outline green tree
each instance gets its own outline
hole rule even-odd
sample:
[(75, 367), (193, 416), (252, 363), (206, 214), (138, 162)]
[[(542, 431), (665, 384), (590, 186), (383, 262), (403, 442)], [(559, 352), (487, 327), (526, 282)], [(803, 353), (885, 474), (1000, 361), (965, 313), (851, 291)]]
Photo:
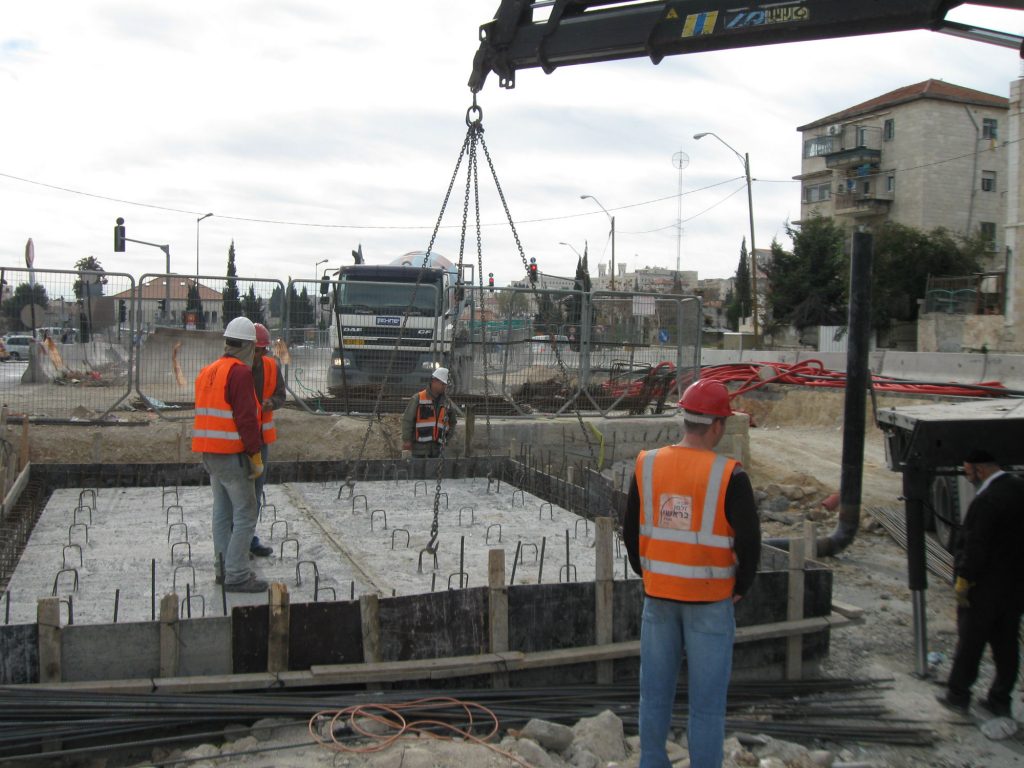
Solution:
[(283, 316), (284, 312), (284, 289), (279, 285), (275, 285), (269, 299), (268, 306), (271, 316), (279, 318)]
[(205, 330), (206, 326), (202, 303), (199, 290), (199, 286), (197, 281), (189, 281), (186, 304), (186, 312), (195, 312), (197, 317), (196, 324), (196, 328), (200, 330)]
[(256, 296), (253, 284), (250, 284), (249, 289), (242, 301), (242, 311), (244, 315), (255, 323), (266, 323), (264, 316), (262, 299)]
[(497, 293), (496, 302), (502, 317), (515, 316), (527, 312), (529, 304), (526, 294), (515, 290), (503, 290)]
[(79, 274), (73, 285), (73, 292), (77, 299), (85, 298), (87, 294), (92, 297), (102, 296), (103, 292), (103, 287), (108, 282), (101, 264), (93, 255), (82, 258), (75, 262), (74, 267)]
[(918, 300), (924, 298), (928, 276), (961, 276), (978, 272), (984, 245), (975, 238), (962, 239), (941, 228), (926, 233), (911, 227), (889, 222), (875, 230), (872, 269), (872, 326), (876, 329), (887, 329), (894, 321), (915, 321), (918, 315)]
[(738, 330), (740, 318), (745, 317), (752, 312), (751, 295), (751, 282), (746, 242), (744, 236), (741, 246), (740, 258), (735, 276), (734, 287), (726, 302), (726, 318), (728, 326), (734, 330)]
[(840, 226), (831, 218), (812, 216), (797, 228), (786, 224), (786, 231), (793, 242), (793, 252), (786, 252), (776, 240), (772, 244), (772, 259), (766, 270), (769, 280), (768, 301), (773, 316), (777, 321), (790, 323), (801, 330), (809, 326), (841, 324), (845, 316), (845, 291), (847, 279), (847, 263), (843, 251), (844, 234)]
[(306, 326), (312, 326), (314, 321), (314, 309), (305, 286), (300, 293), (296, 292), (294, 284), (290, 283), (288, 289), (288, 320), (290, 327), (295, 328)]
[(235, 260), (235, 245), (233, 239), (229, 245), (227, 268), (227, 281), (222, 297), (222, 319), (224, 327), (232, 320), (242, 314), (242, 308), (237, 283), (237, 274)]
[[(35, 304), (44, 308), (48, 307), (49, 301), (45, 287), (38, 283), (31, 285), (27, 283), (20, 283), (15, 289), (12, 296), (1, 304), (3, 315), (8, 319), (12, 328), (22, 329), (30, 327), (21, 322), (20, 316), (22, 309), (30, 304)], [(43, 318), (38, 316), (37, 325), (42, 324)]]

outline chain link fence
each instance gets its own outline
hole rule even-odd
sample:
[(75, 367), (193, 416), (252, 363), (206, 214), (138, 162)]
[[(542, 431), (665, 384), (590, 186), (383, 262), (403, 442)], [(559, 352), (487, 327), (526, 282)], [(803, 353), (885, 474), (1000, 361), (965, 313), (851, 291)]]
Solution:
[(0, 366), (0, 389), (12, 412), (59, 420), (103, 418), (116, 408), (147, 408), (169, 419), (191, 419), (194, 405), (194, 379), (200, 370), (223, 353), (223, 327), (240, 314), (268, 326), (292, 401), (313, 412), (399, 412), (411, 394), (425, 386), (437, 366), (451, 369), (450, 394), (459, 410), (472, 406), (480, 414), (523, 416), (583, 411), (611, 416), (660, 412), (699, 372), (701, 311), (698, 298), (634, 292), (543, 290), (382, 281), (297, 280), (289, 282), (243, 277), (142, 274), (137, 282), (128, 274), (0, 268), (6, 282), (0, 310), (6, 329), (7, 362)]
[(136, 283), (132, 275), (109, 272), (87, 272), (0, 267), (0, 287), (3, 291), (0, 313), (6, 331), (0, 356), (0, 394), (12, 413), (63, 420), (103, 418), (131, 395), (133, 355), (129, 310)]

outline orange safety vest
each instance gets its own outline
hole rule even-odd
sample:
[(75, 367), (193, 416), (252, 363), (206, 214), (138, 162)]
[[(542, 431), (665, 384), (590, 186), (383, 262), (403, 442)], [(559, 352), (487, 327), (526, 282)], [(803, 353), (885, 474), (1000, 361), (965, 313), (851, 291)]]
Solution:
[(416, 442), (422, 443), (443, 442), (448, 430), (447, 415), (445, 407), (441, 405), (435, 413), (434, 401), (426, 388), (418, 393), (418, 406), (416, 414), (415, 427)]
[[(227, 383), (231, 368), (245, 363), (233, 357), (222, 357), (200, 371), (195, 383), (195, 413), (192, 446), (193, 452), (202, 453), (231, 454), (245, 452), (245, 447), (236, 427), (233, 411), (226, 398)], [(257, 401), (257, 411), (260, 415), (262, 410)]]
[[(262, 402), (272, 397), (276, 390), (277, 372), (277, 363), (275, 359), (265, 355), (262, 359), (263, 367), (263, 392), (260, 401), (262, 407)], [(264, 411), (261, 406), (262, 437), (264, 444), (269, 445), (277, 440), (277, 436), (273, 410)]]
[(636, 460), (636, 480), (640, 495), (639, 548), (645, 591), (648, 596), (686, 602), (714, 602), (732, 597), (735, 583), (736, 558), (733, 548), (734, 532), (725, 515), (725, 500), (728, 483), (738, 462), (713, 452), (678, 446), (640, 452)]

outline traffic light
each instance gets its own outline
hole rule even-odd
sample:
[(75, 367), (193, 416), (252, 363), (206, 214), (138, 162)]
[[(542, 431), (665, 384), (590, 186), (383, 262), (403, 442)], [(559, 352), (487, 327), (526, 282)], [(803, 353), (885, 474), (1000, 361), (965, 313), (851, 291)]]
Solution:
[(126, 236), (124, 222), (122, 217), (117, 218), (114, 230), (114, 252), (125, 252), (125, 240)]
[(490, 292), (493, 293), (494, 289), (494, 276), (492, 271), (489, 275), (488, 284)]
[(538, 277), (538, 269), (535, 257), (531, 257), (529, 267), (529, 279), (531, 284), (536, 285)]
[(125, 323), (127, 319), (127, 305), (125, 300), (119, 300), (118, 312), (119, 316), (119, 323)]

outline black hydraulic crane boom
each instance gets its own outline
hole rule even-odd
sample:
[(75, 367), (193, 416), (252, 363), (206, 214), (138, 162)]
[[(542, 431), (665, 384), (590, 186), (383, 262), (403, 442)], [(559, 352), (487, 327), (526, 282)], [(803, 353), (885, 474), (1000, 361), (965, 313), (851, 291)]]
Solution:
[[(622, 0), (502, 0), (493, 20), (480, 26), (480, 46), (476, 54), (469, 85), (474, 94), (482, 89), (488, 73), (495, 71), (502, 87), (513, 88), (518, 69), (540, 67), (548, 74), (559, 66), (648, 56), (656, 64), (667, 55), (921, 29), (933, 30), (1016, 49), (1024, 56), (1024, 37), (944, 20), (947, 11), (964, 3), (954, 0), (804, 0), (768, 3), (730, 0), (663, 0), (659, 2)], [(974, 4), (1024, 10), (1024, 0), (994, 0)]]

